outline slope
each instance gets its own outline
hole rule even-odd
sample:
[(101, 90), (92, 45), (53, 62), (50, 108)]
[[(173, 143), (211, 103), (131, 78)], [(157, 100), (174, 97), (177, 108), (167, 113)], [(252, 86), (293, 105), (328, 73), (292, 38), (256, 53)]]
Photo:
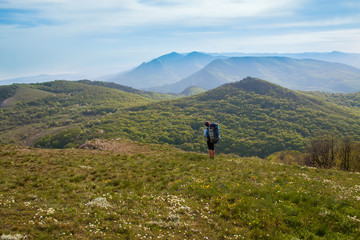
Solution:
[[(348, 53), (336, 51), (330, 52), (314, 52), (292, 53), (240, 53), (236, 52), (230, 53), (221, 53), (222, 56), (233, 57), (249, 57), (247, 56), (260, 57), (287, 57), (299, 59), (312, 59), (330, 62), (335, 62), (344, 64), (352, 66), (360, 69), (360, 53)], [(210, 54), (216, 56), (220, 54)]]
[[(115, 138), (119, 137), (132, 139), (138, 141), (171, 144), (190, 151), (206, 151), (203, 134), (205, 120), (220, 123), (222, 139), (216, 148), (221, 152), (238, 154), (244, 156), (258, 156), (263, 157), (275, 152), (287, 149), (298, 150), (303, 150), (308, 139), (322, 133), (341, 134), (352, 134), (359, 138), (360, 134), (359, 110), (327, 102), (320, 98), (293, 91), (259, 79), (248, 78), (238, 82), (229, 84), (209, 91), (185, 98), (148, 104), (120, 110), (114, 114), (105, 116), (101, 121), (90, 122), (84, 127), (77, 130), (83, 133), (77, 141), (101, 137), (106, 138)], [(35, 146), (52, 147), (54, 142), (61, 142), (67, 130), (56, 135), (47, 136), (37, 142)]]
[(196, 86), (193, 86), (186, 88), (181, 94), (185, 96), (190, 96), (200, 93), (205, 92), (206, 90), (202, 88)]
[(211, 89), (225, 83), (237, 81), (248, 76), (264, 79), (290, 89), (299, 90), (313, 90), (329, 92), (355, 92), (360, 90), (360, 69), (342, 64), (308, 59), (295, 59), (283, 57), (235, 57), (224, 60), (219, 59), (212, 62), (198, 72), (174, 84), (161, 86), (156, 90), (160, 92), (170, 92), (177, 93), (188, 87), (193, 85), (202, 87), (206, 89)]
[[(54, 134), (60, 130), (67, 129), (84, 124), (101, 116), (114, 113), (122, 108), (150, 102), (151, 100), (140, 96), (113, 89), (65, 81), (56, 81), (38, 84), (32, 84), (13, 86), (8, 87), (8, 98), (3, 101), (13, 102), (9, 107), (0, 109), (0, 132), (2, 133), (0, 137), (0, 143), (5, 143), (30, 144), (46, 134)], [(21, 92), (28, 93), (22, 96)], [(76, 132), (72, 132), (76, 136)]]
[(9, 107), (14, 106), (18, 103), (22, 102), (33, 101), (39, 99), (44, 98), (50, 95), (51, 95), (51, 93), (44, 91), (20, 85), (18, 86), (13, 86), (16, 87), (16, 91), (12, 94), (10, 93), (12, 89), (13, 88), (8, 88), (10, 92), (8, 94), (13, 96), (7, 98), (3, 100), (0, 104), (0, 107)]
[(305, 92), (305, 94), (308, 94), (314, 96), (320, 97), (329, 102), (331, 102), (340, 105), (353, 108), (360, 109), (360, 92), (354, 93), (343, 94), (339, 93), (334, 93), (314, 92)]
[(36, 149), (0, 146), (0, 213), (2, 224), (0, 231), (2, 238), (19, 235), (27, 239), (357, 239), (359, 234), (360, 204), (358, 200), (360, 175), (353, 173), (274, 164), (258, 158), (240, 158), (235, 156), (223, 155), (211, 160), (204, 154), (186, 153), (167, 146), (141, 144), (122, 140), (120, 141), (95, 141), (88, 144), (97, 150), (70, 149), (62, 150)]
[(163, 94), (155, 92), (145, 91), (136, 89), (118, 84), (110, 82), (95, 81), (85, 80), (80, 80), (76, 82), (96, 86), (100, 86), (115, 89), (129, 93), (135, 94), (153, 100), (160, 100), (173, 99), (179, 97), (179, 95), (177, 94)]
[(153, 91), (152, 87), (160, 86), (166, 84), (174, 83), (198, 71), (216, 58), (213, 56), (195, 52), (184, 55), (173, 52), (155, 59), (149, 62), (144, 63), (132, 70), (125, 73), (122, 73), (107, 79), (104, 81), (112, 82), (140, 89), (146, 89)]

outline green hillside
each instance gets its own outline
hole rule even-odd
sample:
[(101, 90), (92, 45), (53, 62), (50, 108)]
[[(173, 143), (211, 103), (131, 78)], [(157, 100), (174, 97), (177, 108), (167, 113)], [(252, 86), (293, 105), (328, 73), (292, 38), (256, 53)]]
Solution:
[[(20, 86), (16, 86), (16, 89), (12, 96), (5, 99), (3, 101), (1, 104), (1, 107), (9, 107), (14, 106), (18, 103), (31, 101), (35, 101), (35, 100), (44, 98), (52, 94), (49, 92), (44, 91), (19, 85)], [(11, 94), (11, 88), (9, 88), (10, 92), (9, 94)]]
[(192, 86), (187, 88), (180, 94), (187, 96), (191, 96), (199, 93), (205, 92), (206, 90), (202, 88), (196, 86)]
[(360, 107), (360, 92), (354, 93), (345, 94), (335, 93), (314, 92), (304, 92), (307, 94), (315, 96), (320, 97), (326, 101), (334, 103), (340, 105), (359, 109)]
[[(32, 145), (39, 138), (48, 134), (52, 135), (60, 130), (77, 128), (85, 125), (89, 122), (97, 119), (101, 116), (114, 113), (120, 109), (126, 107), (135, 106), (139, 104), (144, 105), (152, 100), (140, 96), (113, 89), (66, 81), (56, 81), (38, 84), (30, 84), (14, 85), (3, 88), (2, 95), (8, 97), (2, 101), (6, 103), (5, 107), (0, 108), (0, 143), (11, 143)], [(72, 139), (78, 135), (77, 131), (72, 131)]]
[(360, 213), (359, 191), (360, 174), (346, 172), (275, 164), (258, 158), (241, 158), (231, 155), (221, 155), (211, 160), (204, 154), (183, 152), (166, 146), (141, 144), (124, 140), (116, 141), (103, 141), (97, 140), (82, 146), (97, 150), (71, 149), (57, 150), (25, 148), (4, 146), (0, 147), (0, 214), (1, 225), (0, 232), (1, 239), (94, 239), (272, 239), (333, 239), (354, 240), (360, 238)]
[[(203, 122), (207, 120), (220, 123), (222, 139), (217, 148), (220, 152), (238, 154), (242, 156), (257, 156), (264, 157), (274, 152), (285, 150), (303, 150), (310, 138), (320, 134), (346, 135), (351, 134), (358, 138), (360, 134), (359, 110), (329, 102), (320, 97), (315, 97), (299, 92), (292, 91), (271, 83), (257, 79), (248, 78), (239, 82), (228, 84), (210, 91), (190, 97), (168, 101), (164, 101), (123, 109), (111, 115), (107, 115), (98, 120), (90, 122), (75, 131), (82, 132), (76, 136), (80, 143), (93, 138), (114, 138), (121, 137), (143, 142), (166, 143), (177, 146), (183, 149), (193, 151), (206, 151), (203, 134)], [(53, 147), (53, 142), (67, 144), (71, 139), (64, 141), (63, 136), (69, 133), (65, 131), (55, 135), (49, 135), (38, 141), (36, 146)]]
[(13, 96), (15, 93), (17, 87), (15, 86), (17, 85), (10, 85), (8, 86), (0, 86), (0, 104), (6, 99)]
[[(237, 154), (241, 156), (254, 156), (265, 157), (275, 152), (286, 150), (304, 150), (310, 139), (322, 134), (330, 134), (336, 136), (353, 135), (357, 141), (360, 135), (360, 115), (358, 94), (341, 94), (335, 95), (319, 93), (293, 91), (259, 79), (248, 78), (238, 82), (228, 84), (212, 90), (189, 97), (163, 101), (154, 100), (112, 88), (78, 82), (57, 81), (39, 84), (21, 85), (21, 89), (44, 96), (40, 98), (18, 100), (14, 107), (0, 108), (1, 135), (0, 143), (11, 143), (50, 148), (61, 148), (79, 145), (90, 139), (99, 138), (111, 139), (120, 137), (143, 142), (169, 144), (191, 151), (206, 152), (206, 146), (203, 134), (205, 120), (220, 123), (222, 140), (216, 147), (219, 152)], [(7, 92), (16, 92), (11, 85)]]
[(179, 95), (173, 94), (163, 94), (155, 92), (145, 91), (136, 89), (118, 84), (111, 82), (94, 81), (84, 80), (79, 80), (78, 83), (81, 83), (95, 86), (99, 86), (120, 90), (126, 92), (131, 93), (142, 96), (142, 97), (149, 98), (153, 100), (165, 100), (177, 98), (179, 97)]

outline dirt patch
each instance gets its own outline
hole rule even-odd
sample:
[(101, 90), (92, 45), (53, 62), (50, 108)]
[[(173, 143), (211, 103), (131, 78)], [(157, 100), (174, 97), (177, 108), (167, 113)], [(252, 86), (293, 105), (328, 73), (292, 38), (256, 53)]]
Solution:
[(3, 108), (7, 106), (7, 103), (8, 99), (6, 99), (0, 103), (0, 108)]
[(95, 139), (90, 141), (89, 141), (80, 146), (79, 148), (84, 149), (91, 149), (103, 151), (108, 151), (116, 153), (123, 153), (134, 154), (145, 153), (149, 153), (153, 151), (149, 146), (149, 145), (138, 143), (133, 142), (125, 139), (107, 140), (99, 139)]

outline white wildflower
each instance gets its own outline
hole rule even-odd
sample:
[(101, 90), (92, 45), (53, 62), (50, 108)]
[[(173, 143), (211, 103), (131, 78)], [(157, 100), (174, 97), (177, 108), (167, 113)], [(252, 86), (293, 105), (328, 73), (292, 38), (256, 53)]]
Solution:
[(55, 213), (55, 210), (52, 208), (50, 208), (47, 210), (47, 214), (50, 214), (48, 215), (53, 214)]
[(80, 168), (85, 169), (91, 170), (93, 168), (89, 166), (79, 165)]
[(169, 217), (168, 218), (170, 221), (177, 222), (180, 220), (180, 216), (176, 214), (169, 214)]
[(3, 234), (0, 238), (2, 240), (18, 240), (23, 239), (23, 235), (19, 234), (11, 235), (7, 235)]
[(86, 206), (97, 206), (103, 208), (105, 208), (106, 209), (111, 207), (110, 203), (107, 201), (105, 197), (99, 197), (95, 199), (86, 204)]
[(355, 216), (351, 217), (352, 216), (347, 215), (348, 218), (356, 222), (360, 222), (360, 219)]

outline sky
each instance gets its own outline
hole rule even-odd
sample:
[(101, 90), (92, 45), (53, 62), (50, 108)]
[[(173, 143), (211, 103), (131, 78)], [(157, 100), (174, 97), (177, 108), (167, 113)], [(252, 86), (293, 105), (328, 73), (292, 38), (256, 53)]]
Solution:
[(360, 0), (354, 0), (99, 0), (0, 0), (0, 79), (41, 74), (76, 73), (94, 75), (102, 75), (116, 73), (126, 70), (170, 52), (185, 53), (195, 51), (214, 53), (232, 52), (253, 53), (276, 53), (323, 52), (338, 51), (360, 53)]

